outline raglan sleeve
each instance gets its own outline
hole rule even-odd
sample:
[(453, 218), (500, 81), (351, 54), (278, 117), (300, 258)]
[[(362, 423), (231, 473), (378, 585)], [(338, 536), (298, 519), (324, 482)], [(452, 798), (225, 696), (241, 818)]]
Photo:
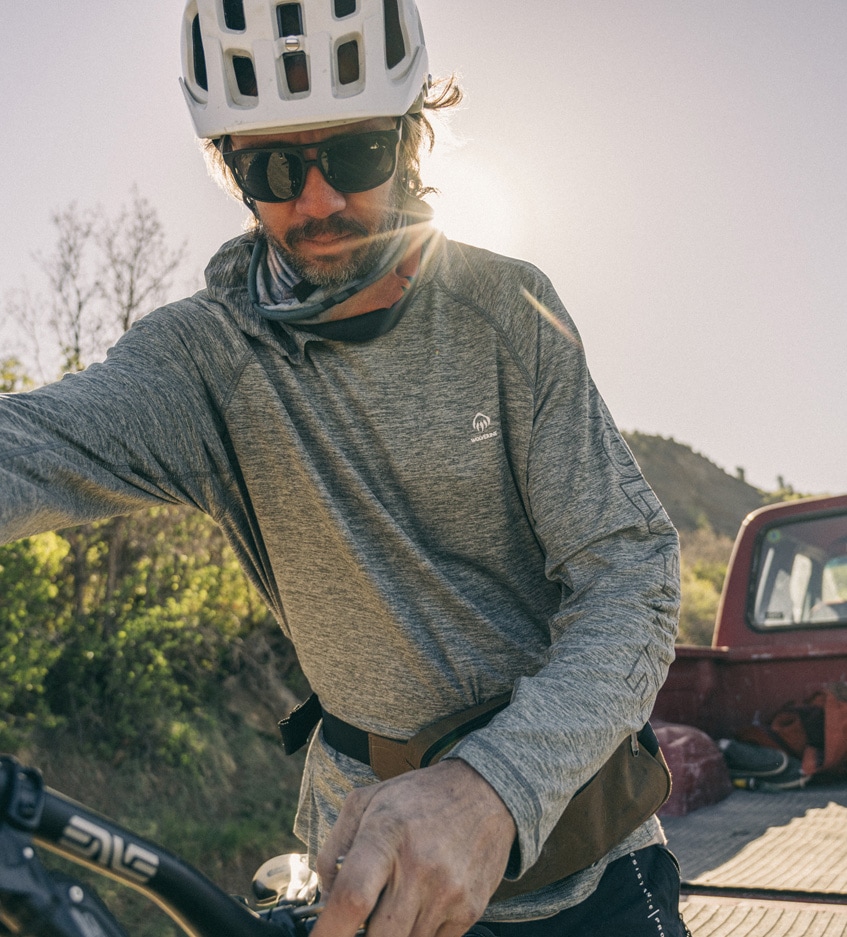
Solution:
[(550, 645), (545, 664), (537, 673), (519, 678), (510, 703), (486, 728), (474, 732), (453, 749), (452, 755), (466, 760), (494, 786), (514, 817), (519, 835), (507, 875), (515, 878), (532, 866), (552, 829), (575, 792), (592, 777), (627, 735), (645, 725), (673, 657), (679, 606), (678, 535), (634, 459), (591, 378), (576, 328), (550, 285), (544, 281), (531, 303), (545, 312), (537, 318), (535, 355), (526, 367), (534, 382), (534, 409), (525, 492), (531, 522), (545, 557), (545, 575), (561, 587), (561, 603), (548, 622)]
[(208, 479), (224, 470), (214, 442), (218, 435), (210, 395), (184, 343), (158, 316), (140, 322), (110, 350), (104, 362), (27, 393), (0, 395), (0, 542), (9, 542), (36, 533), (132, 512), (157, 502), (186, 503), (204, 510), (208, 497)]

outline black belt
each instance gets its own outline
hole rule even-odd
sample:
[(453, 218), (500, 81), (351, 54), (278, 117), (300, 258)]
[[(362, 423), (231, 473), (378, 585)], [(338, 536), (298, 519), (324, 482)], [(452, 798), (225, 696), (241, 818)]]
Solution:
[(278, 723), (286, 754), (292, 754), (304, 746), (318, 721), (322, 721), (321, 731), (327, 744), (335, 750), (366, 765), (371, 766), (369, 733), (340, 719), (323, 709), (316, 694), (312, 694), (306, 701), (298, 706), (284, 719)]
[(322, 716), (321, 731), (327, 744), (336, 751), (362, 763), (370, 766), (369, 734), (363, 730), (343, 721), (325, 710), (322, 710)]

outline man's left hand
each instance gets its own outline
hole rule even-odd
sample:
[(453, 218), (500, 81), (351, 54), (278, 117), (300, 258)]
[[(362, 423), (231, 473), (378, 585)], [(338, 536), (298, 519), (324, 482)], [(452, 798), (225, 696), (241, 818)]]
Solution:
[(347, 797), (337, 821), (316, 861), (326, 907), (312, 930), (312, 937), (351, 937), (366, 922), (369, 937), (460, 937), (478, 920), (504, 874), (516, 830), (511, 814), (493, 788), (466, 761), (451, 759), (354, 792)]

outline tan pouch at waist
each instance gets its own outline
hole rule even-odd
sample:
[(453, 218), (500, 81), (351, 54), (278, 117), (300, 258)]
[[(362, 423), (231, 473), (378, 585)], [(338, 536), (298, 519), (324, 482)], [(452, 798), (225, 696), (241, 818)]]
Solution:
[[(574, 795), (544, 845), (536, 863), (518, 880), (503, 880), (491, 900), (495, 901), (527, 893), (560, 880), (592, 865), (657, 811), (670, 795), (672, 778), (649, 724), (639, 734), (627, 737), (595, 775)], [(376, 736), (369, 736), (371, 767), (382, 781), (410, 770), (437, 763), (464, 735), (483, 726), (509, 703), (510, 693), (433, 723), (404, 743)]]

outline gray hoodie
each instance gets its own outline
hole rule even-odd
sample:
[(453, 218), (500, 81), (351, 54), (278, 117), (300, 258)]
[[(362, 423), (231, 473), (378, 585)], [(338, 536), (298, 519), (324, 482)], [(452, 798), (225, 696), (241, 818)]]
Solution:
[[(207, 268), (207, 290), (147, 315), (112, 348), (105, 362), (33, 392), (0, 399), (0, 541), (134, 510), (162, 501), (191, 504), (221, 525), (247, 572), (296, 646), (304, 672), (328, 711), (370, 732), (406, 739), (427, 723), (514, 688), (511, 706), (452, 750), (495, 786), (518, 825), (519, 859), (509, 876), (529, 868), (572, 794), (594, 773), (627, 733), (645, 723), (673, 655), (678, 599), (678, 556), (675, 532), (624, 443), (590, 377), (576, 330), (547, 279), (531, 265), (435, 237), (397, 325), (373, 341), (337, 342), (267, 320), (249, 301), (246, 283), (252, 240), (245, 235), (225, 245)], [(296, 829), (314, 855), (351, 787), (375, 780), (368, 768), (328, 748), (318, 732), (307, 759)], [(594, 889), (607, 860), (662, 838), (654, 818), (592, 868), (544, 890), (490, 907), (487, 917), (506, 920), (546, 915), (581, 900)]]

